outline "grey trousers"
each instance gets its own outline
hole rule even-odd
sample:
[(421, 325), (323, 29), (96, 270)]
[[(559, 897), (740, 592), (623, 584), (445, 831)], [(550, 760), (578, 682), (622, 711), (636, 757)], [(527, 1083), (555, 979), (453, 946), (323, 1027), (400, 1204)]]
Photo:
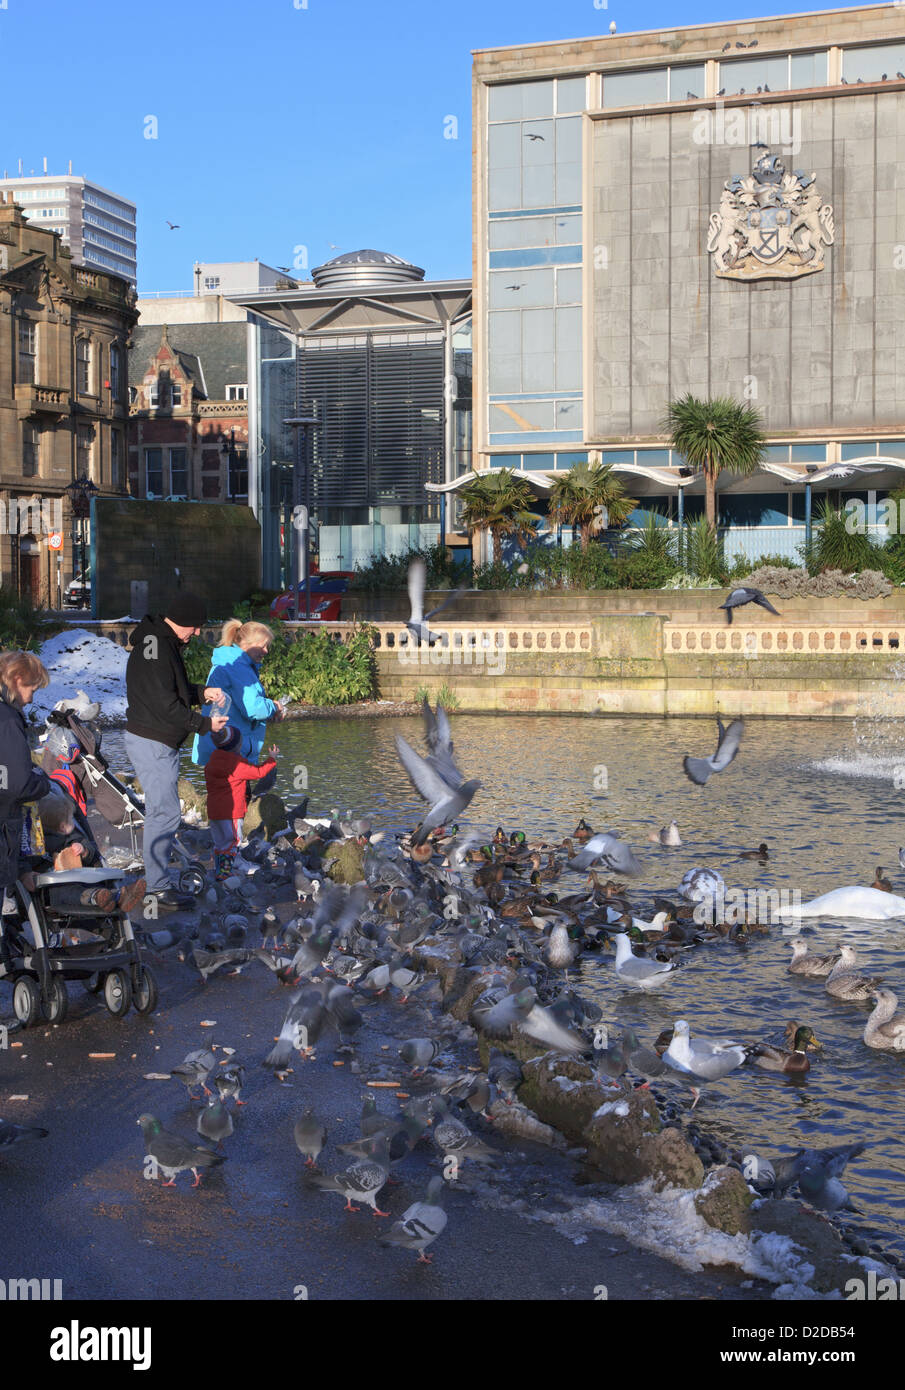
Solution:
[(169, 873), (174, 837), (181, 823), (181, 808), (178, 794), (179, 752), (162, 743), (144, 738), (127, 731), (124, 736), (125, 748), (141, 783), (145, 809), (143, 837), (143, 858), (148, 892), (161, 891), (172, 886)]

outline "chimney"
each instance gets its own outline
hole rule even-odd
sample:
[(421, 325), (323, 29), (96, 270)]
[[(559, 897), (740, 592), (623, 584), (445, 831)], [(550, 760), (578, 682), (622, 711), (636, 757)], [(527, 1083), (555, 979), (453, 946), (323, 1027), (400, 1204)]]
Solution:
[(46, 155), (43, 159), (43, 172), (46, 176), (48, 172), (48, 161)]

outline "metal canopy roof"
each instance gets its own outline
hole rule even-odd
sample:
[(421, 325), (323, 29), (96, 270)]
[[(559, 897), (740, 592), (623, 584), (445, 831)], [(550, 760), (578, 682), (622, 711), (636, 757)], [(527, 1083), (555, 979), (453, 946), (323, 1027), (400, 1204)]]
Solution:
[(354, 289), (306, 287), (299, 289), (271, 290), (228, 296), (229, 301), (261, 316), (276, 327), (298, 334), (325, 332), (353, 332), (383, 327), (396, 330), (439, 329), (471, 312), (472, 284), (470, 279), (430, 282), (405, 282), (390, 284), (356, 284)]

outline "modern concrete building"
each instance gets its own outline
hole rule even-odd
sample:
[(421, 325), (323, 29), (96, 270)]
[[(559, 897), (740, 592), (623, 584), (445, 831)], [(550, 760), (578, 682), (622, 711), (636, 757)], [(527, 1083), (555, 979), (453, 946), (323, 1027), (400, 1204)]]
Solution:
[[(125, 278), (75, 265), (59, 234), (28, 219), (8, 194), (0, 204), (0, 380), (0, 578), (4, 586), (40, 602), (53, 604), (78, 567), (74, 557), (90, 544), (90, 518), (74, 522), (67, 489), (82, 476), (103, 496), (125, 496), (128, 409), (126, 348), (136, 318), (134, 291)], [(51, 547), (50, 537), (62, 531), (62, 548)]]
[(59, 233), (76, 264), (97, 268), (123, 276), (134, 286), (137, 278), (136, 204), (84, 177), (72, 176), (71, 172), (65, 176), (49, 175), (8, 177), (5, 171), (0, 183), (0, 191), (12, 193), (30, 221)]
[(703, 510), (703, 483), (669, 450), (662, 422), (667, 402), (689, 392), (701, 398), (725, 395), (757, 405), (770, 440), (766, 465), (752, 478), (720, 477), (718, 504), (730, 552), (798, 554), (813, 489), (865, 496), (905, 482), (905, 111), (905, 10), (890, 4), (481, 51), (474, 58), (475, 466), (516, 466), (547, 491), (550, 473), (586, 457), (611, 462), (633, 496), (677, 520)]
[[(313, 284), (285, 291), (269, 288), (233, 297), (251, 316), (249, 400), (249, 501), (261, 521), (265, 586), (275, 587), (288, 580), (291, 507), (308, 502), (311, 528), (310, 543), (322, 569), (349, 569), (376, 553), (391, 554), (436, 541), (445, 525), (445, 495), (430, 497), (424, 486), (454, 479), (471, 467), (471, 280), (425, 281), (423, 270), (392, 254), (364, 250), (339, 256), (312, 271)], [(303, 426), (286, 425), (289, 419), (309, 421)]]

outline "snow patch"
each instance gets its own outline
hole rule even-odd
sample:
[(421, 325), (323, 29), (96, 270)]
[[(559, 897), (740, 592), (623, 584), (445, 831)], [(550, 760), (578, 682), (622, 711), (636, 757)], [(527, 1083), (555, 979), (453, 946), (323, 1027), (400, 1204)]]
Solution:
[(128, 651), (111, 640), (82, 628), (75, 628), (61, 632), (44, 643), (38, 654), (50, 673), (51, 681), (47, 687), (36, 691), (32, 707), (42, 720), (60, 700), (74, 698), (77, 689), (84, 690), (90, 702), (97, 701), (102, 706), (101, 719), (123, 721), (126, 715), (127, 703), (125, 680)]
[(610, 1114), (614, 1114), (620, 1117), (626, 1117), (629, 1113), (629, 1106), (627, 1100), (618, 1100), (620, 1101), (607, 1102), (596, 1110), (593, 1118)]

